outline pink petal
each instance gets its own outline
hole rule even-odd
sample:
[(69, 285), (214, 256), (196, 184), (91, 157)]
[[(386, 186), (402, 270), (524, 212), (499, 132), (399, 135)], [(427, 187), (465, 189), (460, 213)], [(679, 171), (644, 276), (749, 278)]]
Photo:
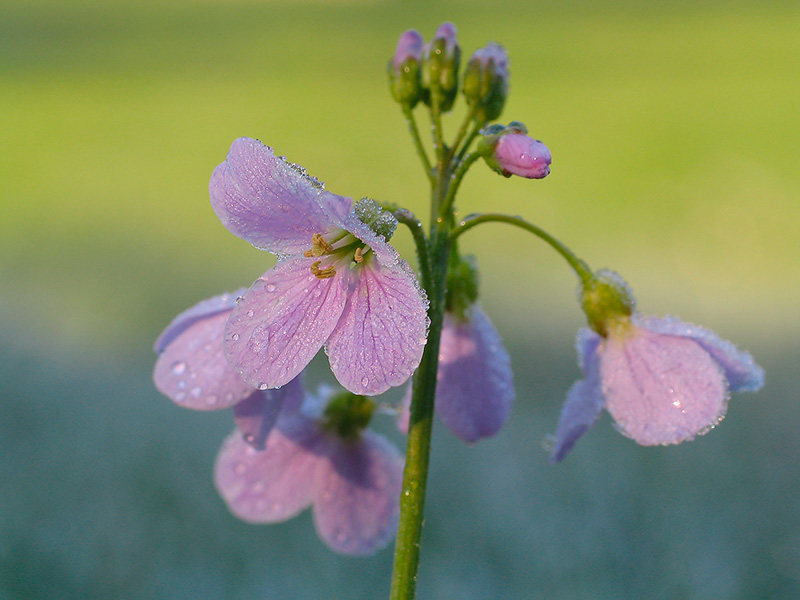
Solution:
[(715, 333), (705, 328), (684, 322), (674, 317), (657, 318), (634, 315), (634, 321), (638, 326), (643, 327), (655, 333), (690, 338), (703, 347), (722, 368), (728, 381), (730, 391), (756, 391), (764, 385), (764, 370), (757, 364), (748, 352), (740, 350), (732, 343), (722, 339)]
[(395, 535), (399, 512), (399, 499), (402, 483), (402, 460), (396, 449), (383, 437), (365, 430), (359, 440), (330, 440), (327, 460), (318, 472), (318, 487), (314, 502), (314, 521), (320, 537), (335, 551), (351, 555), (369, 555), (381, 548)]
[(258, 451), (246, 442), (237, 429), (224, 442), (216, 461), (214, 474), (215, 484), (230, 511), (240, 519), (253, 523), (270, 523), (283, 521), (293, 517), (311, 504), (316, 487), (316, 473), (322, 461), (313, 448), (317, 443), (316, 431), (308, 420), (306, 430), (297, 428), (288, 435), (279, 428), (273, 429), (267, 440), (266, 449)]
[(514, 396), (513, 377), (509, 357), (496, 330), (479, 306), (475, 304), (470, 309), (472, 313), (468, 321), (460, 322), (448, 313), (445, 314), (439, 353), (438, 379), (436, 393), (436, 413), (452, 433), (467, 443), (472, 443), (481, 438), (492, 436), (502, 428), (510, 412)]
[(309, 248), (312, 234), (325, 233), (342, 226), (341, 221), (352, 207), (352, 199), (322, 191), (322, 184), (305, 174), (297, 167), (274, 155), (272, 149), (253, 139), (239, 138), (233, 142), (226, 161), (217, 166), (212, 175), (209, 187), (212, 207), (222, 222), (232, 233), (256, 246), (278, 254), (299, 255)]
[(196, 410), (216, 410), (230, 407), (252, 394), (255, 390), (243, 380), (240, 374), (230, 368), (224, 356), (222, 343), (225, 325), (231, 310), (230, 306), (220, 308), (222, 296), (203, 302), (183, 313), (168, 327), (157, 343), (157, 347), (164, 346), (154, 368), (154, 383), (159, 390), (179, 405)]
[(237, 404), (233, 409), (235, 422), (245, 441), (258, 450), (263, 450), (268, 436), (276, 423), (282, 411), (287, 413), (296, 412), (301, 406), (306, 396), (302, 381), (302, 374), (281, 388), (262, 391), (257, 390), (248, 398)]
[(344, 387), (355, 394), (376, 395), (405, 382), (419, 365), (427, 336), (427, 303), (416, 284), (416, 280), (405, 266), (390, 267), (381, 264), (373, 257), (354, 269), (356, 277), (344, 311), (326, 346), (333, 373)]
[(255, 282), (232, 312), (226, 328), (224, 347), (228, 362), (253, 386), (261, 389), (280, 387), (294, 379), (310, 361), (333, 331), (345, 306), (348, 274), (344, 272), (328, 279), (317, 279), (309, 269), (315, 258), (291, 258), (280, 262)]
[(641, 327), (623, 334), (613, 334), (599, 347), (601, 379), (607, 408), (623, 433), (643, 445), (673, 444), (689, 440), (715, 426), (724, 416), (727, 404), (728, 392), (722, 369), (702, 347), (691, 339), (657, 334)]
[(604, 403), (600, 378), (599, 360), (596, 351), (601, 340), (600, 336), (588, 329), (581, 329), (578, 334), (576, 346), (578, 351), (579, 362), (584, 374), (584, 379), (574, 383), (570, 389), (560, 415), (558, 427), (555, 436), (555, 441), (550, 458), (551, 463), (559, 462), (567, 455), (580, 437), (594, 425), (602, 410)]

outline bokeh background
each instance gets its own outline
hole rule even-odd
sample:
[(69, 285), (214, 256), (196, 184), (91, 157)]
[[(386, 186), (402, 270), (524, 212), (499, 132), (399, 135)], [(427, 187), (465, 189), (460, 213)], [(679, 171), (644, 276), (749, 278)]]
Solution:
[[(506, 45), (511, 59), (512, 91), (503, 120), (522, 120), (554, 153), (553, 173), (545, 181), (504, 180), (477, 164), (464, 183), (458, 204), (463, 214), (483, 210), (521, 214), (558, 236), (594, 267), (612, 267), (629, 279), (644, 313), (671, 314), (708, 326), (751, 352), (767, 370), (767, 386), (757, 395), (736, 395), (720, 428), (689, 444), (642, 449), (616, 432), (605, 415), (561, 466), (549, 466), (544, 447), (569, 384), (578, 376), (572, 340), (583, 319), (574, 300), (575, 277), (550, 249), (520, 231), (489, 224), (462, 239), (482, 265), (482, 302), (510, 347), (519, 396), (504, 432), (469, 449), (437, 428), (418, 592), (420, 598), (686, 599), (800, 598), (800, 386), (798, 382), (800, 267), (800, 5), (796, 2), (482, 1), (369, 1), (4, 0), (0, 11), (0, 599), (210, 599), (381, 598), (387, 595), (392, 547), (368, 559), (335, 556), (316, 539), (309, 514), (280, 525), (251, 527), (232, 518), (212, 487), (211, 470), (216, 450), (232, 425), (228, 413), (198, 414), (173, 406), (151, 384), (152, 342), (173, 316), (199, 300), (252, 282), (275, 260), (226, 232), (208, 206), (207, 180), (235, 137), (255, 136), (305, 167), (336, 193), (400, 203), (424, 215), (426, 187), (402, 118), (388, 95), (385, 66), (401, 31), (414, 27), (430, 38), (441, 21), (454, 20), (465, 56), (492, 39)], [(400, 228), (395, 244), (413, 262), (410, 236)], [(388, 417), (377, 424), (402, 444)], [(444, 121), (452, 136), (462, 112)], [(326, 380), (323, 359), (311, 379)]]

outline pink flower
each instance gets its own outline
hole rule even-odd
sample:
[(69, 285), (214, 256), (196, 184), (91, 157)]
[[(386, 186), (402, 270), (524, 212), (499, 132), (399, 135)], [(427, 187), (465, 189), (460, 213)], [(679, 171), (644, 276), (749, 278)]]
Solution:
[(763, 385), (764, 373), (747, 352), (741, 351), (709, 330), (686, 323), (672, 317), (662, 318), (646, 317), (634, 312), (630, 319), (624, 318), (609, 328), (606, 338), (586, 328), (579, 331), (576, 344), (584, 379), (573, 384), (562, 410), (550, 462), (561, 461), (584, 432), (593, 426), (603, 407), (610, 413), (620, 431), (641, 445), (666, 445), (691, 440), (712, 428), (724, 418), (730, 391), (755, 391)]
[(275, 156), (271, 149), (256, 140), (241, 137), (232, 144), (227, 160), (216, 168), (210, 180), (211, 205), (225, 226), (236, 236), (280, 256), (279, 262), (256, 281), (232, 311), (225, 330), (224, 349), (228, 362), (250, 385), (260, 389), (281, 387), (296, 377), (324, 345), (335, 376), (346, 389), (357, 394), (374, 395), (405, 382), (419, 364), (427, 335), (427, 300), (408, 265), (387, 242), (397, 223), (393, 216), (366, 198), (354, 204), (353, 199), (326, 192), (320, 182), (306, 175), (303, 169)]
[(501, 136), (495, 149), (494, 158), (499, 169), (505, 176), (516, 175), (527, 178), (542, 179), (550, 173), (550, 167), (552, 159), (549, 149), (540, 141), (532, 138), (522, 133), (512, 133)]
[(247, 444), (237, 430), (226, 439), (217, 458), (214, 477), (217, 489), (234, 515), (250, 523), (274, 523), (287, 520), (312, 506), (315, 528), (325, 543), (337, 552), (353, 555), (370, 555), (385, 545), (395, 533), (398, 519), (403, 465), (399, 453), (384, 437), (363, 429), (345, 436), (327, 421), (325, 409), (319, 399), (305, 395), (299, 377), (285, 387), (293, 387), (292, 400), (286, 399), (276, 425), (269, 433), (262, 450)]
[[(447, 428), (462, 441), (470, 444), (497, 433), (505, 423), (510, 413), (514, 397), (513, 377), (509, 357), (495, 328), (477, 303), (468, 308), (466, 320), (462, 320), (450, 313), (445, 313), (440, 345), (435, 402), (435, 412)], [(410, 387), (403, 401), (403, 410), (398, 421), (398, 427), (407, 434), (411, 394)]]

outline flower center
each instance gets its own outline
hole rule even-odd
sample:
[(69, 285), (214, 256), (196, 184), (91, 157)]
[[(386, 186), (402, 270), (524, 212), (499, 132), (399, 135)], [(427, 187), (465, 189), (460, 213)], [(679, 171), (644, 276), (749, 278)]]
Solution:
[(327, 279), (336, 275), (337, 271), (347, 269), (353, 264), (359, 264), (363, 262), (371, 248), (348, 232), (340, 229), (327, 234), (313, 233), (311, 241), (311, 248), (305, 251), (303, 255), (309, 258), (321, 257), (312, 264), (309, 270), (319, 279)]

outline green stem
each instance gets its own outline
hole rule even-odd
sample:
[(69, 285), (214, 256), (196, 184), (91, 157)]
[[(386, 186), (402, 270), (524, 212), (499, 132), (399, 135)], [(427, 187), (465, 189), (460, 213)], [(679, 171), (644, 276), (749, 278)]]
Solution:
[(417, 152), (422, 162), (425, 169), (426, 175), (431, 183), (433, 183), (433, 169), (422, 142), (413, 112), (411, 108), (404, 104), (403, 107), (403, 113), (405, 117)]
[(493, 222), (500, 222), (510, 224), (521, 228), (535, 235), (547, 243), (565, 259), (576, 273), (585, 286), (593, 279), (593, 273), (585, 262), (579, 258), (565, 245), (542, 229), (518, 217), (500, 214), (483, 214), (465, 218), (450, 234), (451, 239), (455, 239), (470, 229), (482, 223)]
[(466, 173), (473, 163), (482, 156), (476, 152), (467, 156), (467, 158), (460, 162), (454, 174), (449, 186), (448, 192), (444, 200), (439, 207), (439, 214), (440, 218), (445, 218), (451, 209), (458, 189)]
[(402, 223), (408, 227), (412, 234), (416, 247), (421, 275), (421, 279), (423, 287), (428, 287), (432, 279), (431, 265), (427, 239), (424, 232), (422, 223), (407, 209), (397, 209), (393, 213), (398, 222)]

